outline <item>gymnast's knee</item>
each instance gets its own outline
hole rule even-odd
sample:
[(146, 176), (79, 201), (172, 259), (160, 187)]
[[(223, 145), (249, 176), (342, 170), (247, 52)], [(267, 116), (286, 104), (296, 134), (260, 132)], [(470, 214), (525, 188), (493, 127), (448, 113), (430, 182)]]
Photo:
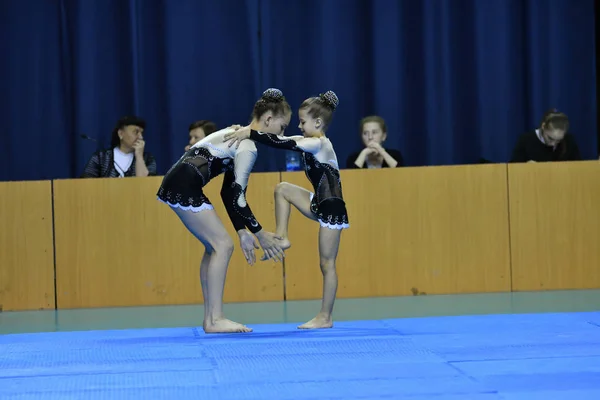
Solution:
[(227, 236), (213, 240), (211, 244), (212, 250), (218, 254), (224, 255), (231, 256), (234, 250), (234, 244), (232, 239), (227, 235)]
[(321, 258), (320, 261), (320, 267), (323, 274), (334, 273), (335, 273), (336, 269), (335, 268), (335, 260), (330, 258)]
[(208, 243), (203, 243), (205, 247), (205, 253), (209, 255), (212, 255), (214, 252), (214, 250), (212, 246)]
[(289, 193), (289, 190), (292, 185), (286, 182), (281, 182), (276, 185), (275, 190), (275, 196), (281, 196), (285, 198), (287, 198), (287, 194)]

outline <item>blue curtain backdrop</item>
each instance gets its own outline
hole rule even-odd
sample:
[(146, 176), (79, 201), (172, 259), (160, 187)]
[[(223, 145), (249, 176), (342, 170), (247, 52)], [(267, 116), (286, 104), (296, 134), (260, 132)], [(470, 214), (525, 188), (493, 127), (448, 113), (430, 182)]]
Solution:
[[(507, 162), (518, 134), (536, 127), (545, 109), (556, 107), (567, 113), (585, 159), (597, 158), (595, 43), (594, 0), (89, 0), (0, 0), (0, 130), (2, 137), (0, 180), (27, 180), (77, 177), (94, 149), (108, 145), (111, 129), (120, 116), (136, 113), (147, 120), (146, 149), (155, 155), (162, 175), (181, 154), (187, 140), (187, 126), (196, 119), (213, 119), (220, 127), (248, 121), (254, 101), (266, 87), (281, 87), (295, 109), (305, 97), (330, 89), (340, 96), (340, 105), (329, 134), (344, 165), (347, 155), (360, 148), (358, 122), (364, 115), (379, 114), (388, 121), (388, 147), (401, 149), (409, 166), (474, 163), (481, 157), (497, 162)], [(262, 147), (255, 171), (283, 170), (284, 154)], [(295, 114), (289, 133), (297, 133)], [(81, 139), (82, 134), (95, 138), (97, 142)]]

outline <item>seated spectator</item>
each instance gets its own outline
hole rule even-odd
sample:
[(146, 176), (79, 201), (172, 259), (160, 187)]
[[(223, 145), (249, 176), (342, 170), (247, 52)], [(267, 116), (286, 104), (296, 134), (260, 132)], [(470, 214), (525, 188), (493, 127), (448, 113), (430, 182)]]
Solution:
[(363, 143), (365, 147), (360, 151), (354, 153), (349, 156), (346, 163), (346, 168), (366, 168), (370, 169), (403, 167), (403, 158), (400, 151), (383, 147), (385, 141), (387, 136), (387, 128), (384, 119), (378, 116), (369, 116), (364, 118), (360, 122), (360, 132)]
[(101, 150), (93, 154), (84, 169), (82, 176), (84, 178), (127, 177), (137, 176), (136, 177), (152, 176), (156, 175), (157, 166), (154, 157), (149, 153), (144, 151), (145, 147), (145, 142), (143, 138), (143, 134), (146, 124), (144, 120), (134, 116), (120, 118), (112, 133), (111, 142), (111, 148), (107, 150)]
[(214, 122), (207, 120), (201, 120), (193, 123), (189, 126), (189, 144), (185, 147), (185, 151), (187, 151), (196, 143), (200, 140), (209, 135), (217, 130), (217, 126)]
[(570, 161), (581, 160), (581, 158), (577, 144), (573, 135), (568, 133), (569, 127), (569, 120), (567, 115), (555, 109), (553, 109), (545, 113), (538, 129), (532, 130), (521, 135), (518, 140), (515, 147), (510, 161), (515, 163), (524, 162), (540, 162), (563, 161)]

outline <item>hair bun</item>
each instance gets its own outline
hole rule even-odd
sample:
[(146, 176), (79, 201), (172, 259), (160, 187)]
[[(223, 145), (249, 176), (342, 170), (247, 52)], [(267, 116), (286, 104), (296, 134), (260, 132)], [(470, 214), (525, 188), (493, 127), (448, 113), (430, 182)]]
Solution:
[(339, 104), (339, 100), (337, 96), (333, 91), (329, 90), (323, 94), (318, 95), (322, 99), (326, 106), (330, 107), (333, 110), (335, 110)]
[(265, 90), (262, 95), (262, 99), (267, 102), (279, 102), (283, 100), (284, 98), (283, 92), (281, 90), (274, 88), (270, 88), (266, 90)]

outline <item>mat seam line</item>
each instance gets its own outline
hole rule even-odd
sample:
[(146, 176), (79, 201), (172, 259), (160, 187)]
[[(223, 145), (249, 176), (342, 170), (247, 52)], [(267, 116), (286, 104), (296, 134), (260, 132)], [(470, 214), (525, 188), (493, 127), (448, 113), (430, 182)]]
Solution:
[[(475, 377), (469, 374), (453, 364), (451, 361), (447, 361), (444, 363), (454, 370), (459, 374), (474, 382), (475, 383), (482, 384), (483, 382)], [(494, 391), (495, 394), (498, 391)]]
[[(514, 359), (499, 358), (481, 359), (475, 359), (453, 360), (449, 360), (448, 363), (455, 364), (481, 362), (513, 361), (532, 360), (554, 360), (564, 358), (563, 356), (551, 356), (535, 357), (526, 357)], [(570, 355), (569, 358), (590, 358), (599, 357), (598, 355)]]

